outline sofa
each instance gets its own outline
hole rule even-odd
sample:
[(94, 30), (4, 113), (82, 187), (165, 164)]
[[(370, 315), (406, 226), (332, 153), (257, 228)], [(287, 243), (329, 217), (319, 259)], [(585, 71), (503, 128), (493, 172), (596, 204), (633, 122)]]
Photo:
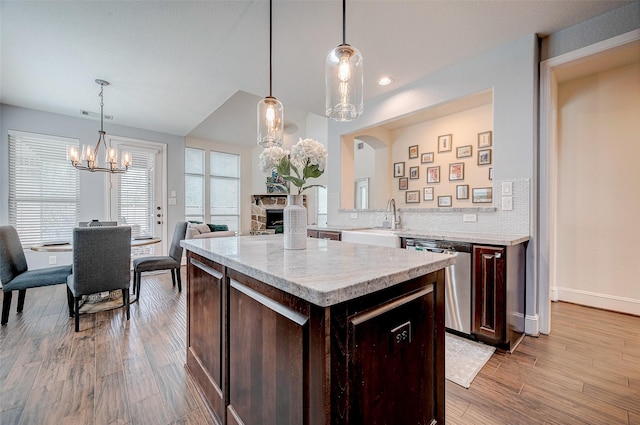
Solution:
[(210, 238), (225, 237), (234, 236), (236, 235), (235, 231), (229, 231), (227, 225), (218, 225), (198, 223), (189, 223), (188, 225), (185, 239), (193, 239)]

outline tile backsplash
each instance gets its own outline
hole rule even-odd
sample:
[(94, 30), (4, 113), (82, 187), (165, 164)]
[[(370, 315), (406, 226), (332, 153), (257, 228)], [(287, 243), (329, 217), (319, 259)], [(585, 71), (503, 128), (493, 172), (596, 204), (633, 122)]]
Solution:
[[(476, 204), (470, 208), (421, 208), (409, 207), (395, 200), (401, 221), (401, 229), (493, 234), (500, 235), (529, 235), (530, 231), (531, 210), (530, 205), (530, 179), (509, 180), (513, 183), (511, 196), (513, 209), (508, 211), (502, 211), (502, 181), (493, 181), (493, 204), (489, 207), (475, 207), (483, 204)], [(391, 221), (391, 216), (384, 210), (364, 210), (340, 209), (337, 213), (329, 216), (329, 225), (372, 227), (380, 227), (384, 221)], [(476, 222), (463, 222), (463, 214), (474, 214), (478, 217)], [(352, 213), (357, 213), (357, 218), (351, 218)]]

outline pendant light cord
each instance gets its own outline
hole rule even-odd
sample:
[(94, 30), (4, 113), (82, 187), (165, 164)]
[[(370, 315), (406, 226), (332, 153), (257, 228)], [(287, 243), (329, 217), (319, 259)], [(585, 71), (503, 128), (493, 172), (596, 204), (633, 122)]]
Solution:
[(101, 100), (100, 99), (101, 115), (101, 133), (103, 130), (103, 116), (104, 118), (103, 109), (104, 104), (103, 101), (103, 93), (104, 85), (101, 84), (101, 90), (99, 95)]
[(270, 86), (269, 97), (272, 97), (272, 0), (270, 0), (270, 17), (269, 28), (270, 32), (269, 37), (269, 84)]
[(343, 39), (342, 43), (343, 45), (346, 44), (346, 0), (343, 0)]

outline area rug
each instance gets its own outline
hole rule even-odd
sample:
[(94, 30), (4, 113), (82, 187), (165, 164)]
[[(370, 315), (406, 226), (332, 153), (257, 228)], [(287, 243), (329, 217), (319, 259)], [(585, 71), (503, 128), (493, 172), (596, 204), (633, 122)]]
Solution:
[(470, 388), (471, 383), (477, 374), (491, 357), (496, 348), (484, 344), (472, 341), (445, 332), (445, 378), (465, 388)]
[[(80, 302), (80, 314), (100, 312), (122, 307), (124, 306), (121, 290), (115, 290), (108, 293), (100, 294), (94, 294), (84, 297)], [(132, 295), (130, 290), (130, 303), (132, 303), (136, 300), (136, 296)]]

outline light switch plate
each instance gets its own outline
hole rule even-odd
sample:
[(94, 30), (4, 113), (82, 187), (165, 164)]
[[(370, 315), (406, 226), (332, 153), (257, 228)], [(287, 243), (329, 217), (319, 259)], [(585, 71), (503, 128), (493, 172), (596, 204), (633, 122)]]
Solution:
[(350, 217), (352, 218), (350, 219), (356, 219), (358, 218), (358, 214), (356, 213), (351, 213)]
[(509, 211), (513, 210), (513, 198), (510, 196), (506, 197), (502, 197), (502, 210), (505, 211)]
[(505, 195), (508, 196), (512, 195), (513, 186), (513, 182), (502, 182), (502, 195), (505, 196)]
[(169, 198), (169, 205), (176, 205), (176, 200), (177, 202), (176, 198)]

